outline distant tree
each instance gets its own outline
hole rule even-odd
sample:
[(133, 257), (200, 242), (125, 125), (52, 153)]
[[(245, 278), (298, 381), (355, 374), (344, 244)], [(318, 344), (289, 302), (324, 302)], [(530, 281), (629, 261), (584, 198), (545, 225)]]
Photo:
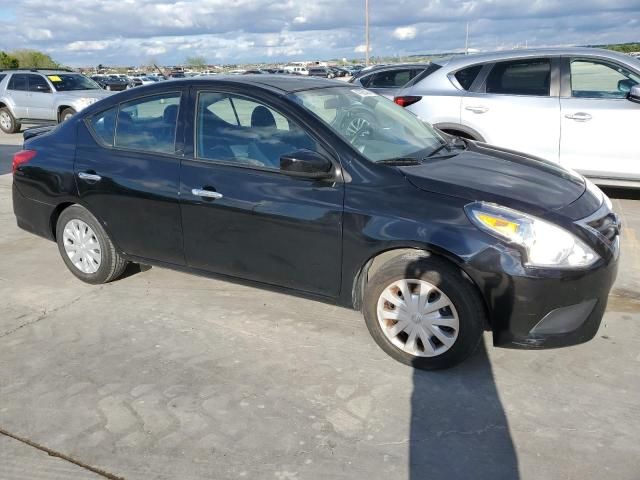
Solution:
[(17, 58), (2, 51), (0, 51), (0, 68), (18, 68), (19, 66), (19, 62)]
[(55, 68), (59, 66), (48, 54), (35, 50), (29, 50), (26, 49), (22, 50), (16, 50), (10, 54), (18, 60), (20, 68)]
[(205, 57), (201, 56), (195, 56), (191, 57), (187, 57), (185, 61), (185, 65), (194, 68), (203, 68), (207, 66), (207, 62)]

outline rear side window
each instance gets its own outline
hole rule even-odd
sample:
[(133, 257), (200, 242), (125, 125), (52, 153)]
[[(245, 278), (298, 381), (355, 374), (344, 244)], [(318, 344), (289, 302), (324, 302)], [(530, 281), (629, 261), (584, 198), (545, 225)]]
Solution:
[(0, 82), (2, 82), (2, 81), (6, 76), (6, 74), (0, 74)]
[(482, 65), (473, 65), (475, 66), (468, 67), (455, 73), (455, 77), (456, 79), (464, 90), (469, 90), (482, 68)]
[(92, 117), (89, 121), (91, 129), (101, 142), (109, 146), (113, 146), (114, 140), (116, 121), (118, 107), (114, 107)]
[(518, 95), (545, 96), (549, 96), (550, 92), (550, 79), (551, 65), (549, 59), (529, 59), (496, 63), (487, 78), (486, 93), (492, 93)]
[(138, 150), (170, 154), (175, 153), (175, 140), (180, 99), (180, 93), (169, 93), (151, 97), (147, 97), (121, 104), (116, 121), (116, 130), (114, 146)]
[(13, 74), (9, 81), (8, 89), (11, 90), (23, 91), (27, 91), (27, 78), (26, 74)]

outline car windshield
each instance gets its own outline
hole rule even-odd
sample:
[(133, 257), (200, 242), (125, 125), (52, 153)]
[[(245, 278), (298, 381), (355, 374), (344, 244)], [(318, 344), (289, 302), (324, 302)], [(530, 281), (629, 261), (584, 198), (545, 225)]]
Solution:
[(60, 73), (56, 74), (51, 74), (46, 76), (51, 82), (57, 91), (93, 90), (96, 89), (100, 89), (100, 86), (92, 80), (80, 74), (67, 74)]
[(352, 145), (368, 160), (373, 161), (414, 158), (419, 160), (425, 158), (448, 142), (429, 125), (423, 122), (417, 117), (388, 99), (366, 90), (358, 88), (340, 87), (330, 87), (291, 93), (290, 95), (295, 101), (314, 114)]

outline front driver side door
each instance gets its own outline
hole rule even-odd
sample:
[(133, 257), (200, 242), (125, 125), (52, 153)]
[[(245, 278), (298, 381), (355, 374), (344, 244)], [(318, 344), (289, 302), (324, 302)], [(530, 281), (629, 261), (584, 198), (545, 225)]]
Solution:
[(195, 145), (193, 158), (182, 160), (180, 192), (186, 262), (191, 267), (330, 297), (337, 296), (340, 288), (341, 244), (344, 184), (330, 179), (321, 181), (286, 176), (279, 171), (280, 155), (304, 148), (331, 156), (326, 149), (287, 115), (251, 97), (219, 91), (199, 91), (196, 96), (197, 110), (194, 129)]
[(563, 75), (563, 94), (561, 98), (561, 126), (560, 159), (561, 163), (588, 176), (617, 179), (640, 180), (640, 147), (636, 141), (636, 137), (640, 123), (640, 104), (629, 101), (626, 97), (632, 85), (640, 83), (640, 74), (619, 65), (597, 59), (581, 58), (566, 59), (563, 68), (570, 75)]

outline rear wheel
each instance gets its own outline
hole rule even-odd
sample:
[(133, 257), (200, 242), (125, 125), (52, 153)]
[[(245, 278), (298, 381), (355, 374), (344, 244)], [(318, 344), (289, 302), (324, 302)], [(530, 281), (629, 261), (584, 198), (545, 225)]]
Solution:
[(73, 205), (62, 212), (57, 222), (56, 235), (59, 251), (66, 265), (73, 274), (86, 283), (95, 284), (107, 283), (119, 277), (123, 272), (127, 263), (118, 253), (113, 244), (100, 224), (94, 216), (84, 208), (78, 205)]
[(5, 133), (11, 134), (19, 132), (21, 128), (21, 125), (15, 118), (7, 107), (2, 107), (0, 110), (0, 129)]
[(485, 313), (482, 301), (476, 289), (458, 268), (443, 259), (429, 255), (425, 254), (411, 254), (393, 259), (384, 264), (368, 283), (363, 304), (363, 311), (368, 329), (376, 342), (385, 352), (400, 362), (421, 369), (438, 369), (451, 367), (467, 358), (477, 347), (481, 339), (485, 321)]

